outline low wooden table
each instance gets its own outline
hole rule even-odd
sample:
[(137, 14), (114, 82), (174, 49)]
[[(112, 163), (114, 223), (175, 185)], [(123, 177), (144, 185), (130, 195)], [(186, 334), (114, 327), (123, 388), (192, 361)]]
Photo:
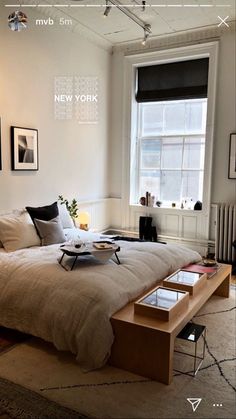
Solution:
[[(103, 258), (99, 259), (98, 255), (104, 255), (108, 254), (107, 260), (114, 255), (115, 255), (117, 262), (117, 264), (121, 264), (119, 258), (117, 254), (120, 250), (119, 246), (115, 244), (112, 244), (112, 248), (106, 249), (97, 249), (93, 247), (93, 243), (92, 242), (82, 247), (75, 248), (77, 247), (73, 245), (63, 245), (59, 248), (62, 252), (62, 256), (59, 260), (59, 264), (65, 269), (66, 269), (62, 263), (65, 255), (72, 257), (74, 257), (74, 261), (73, 262), (70, 270), (72, 271), (78, 258), (80, 257), (87, 256), (93, 256), (99, 260), (101, 261), (102, 259)], [(100, 241), (96, 243), (98, 243), (102, 244), (103, 243), (109, 243), (105, 241)]]
[(229, 296), (231, 273), (231, 265), (222, 265), (221, 269), (211, 278), (206, 281), (206, 284), (196, 296), (190, 296), (188, 308), (182, 313), (168, 322), (134, 313), (134, 302), (130, 303), (112, 316), (111, 321), (115, 337), (111, 352), (110, 363), (112, 365), (129, 371), (161, 382), (165, 384), (170, 384), (173, 377), (173, 359), (175, 338), (184, 327), (196, 314), (206, 302), (213, 294), (219, 296), (228, 298)]

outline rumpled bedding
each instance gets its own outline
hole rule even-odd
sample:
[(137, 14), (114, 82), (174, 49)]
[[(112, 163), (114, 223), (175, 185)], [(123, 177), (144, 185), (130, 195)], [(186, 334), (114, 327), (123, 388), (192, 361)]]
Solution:
[(201, 257), (197, 252), (180, 246), (154, 243), (132, 242), (120, 241), (116, 243), (122, 248), (119, 253), (120, 265), (115, 264), (115, 257), (104, 264), (89, 256), (79, 259), (73, 271), (65, 271), (58, 263), (61, 252), (59, 245), (55, 245), (25, 249), (10, 253), (0, 252), (0, 325), (35, 335), (53, 343), (58, 350), (68, 350), (75, 354), (78, 362), (86, 370), (96, 369), (104, 365), (108, 359), (114, 338), (110, 318), (113, 314), (153, 285), (176, 270), (188, 264), (199, 261)]

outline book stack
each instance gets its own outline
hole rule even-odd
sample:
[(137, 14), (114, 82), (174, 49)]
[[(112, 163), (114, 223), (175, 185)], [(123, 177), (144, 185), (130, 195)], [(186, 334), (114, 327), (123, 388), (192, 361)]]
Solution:
[(207, 275), (207, 279), (209, 279), (212, 277), (220, 270), (221, 266), (220, 264), (216, 262), (213, 266), (205, 266), (207, 265), (203, 263), (205, 262), (200, 262), (196, 264), (191, 264), (185, 267), (184, 268), (185, 271), (201, 273), (206, 273)]

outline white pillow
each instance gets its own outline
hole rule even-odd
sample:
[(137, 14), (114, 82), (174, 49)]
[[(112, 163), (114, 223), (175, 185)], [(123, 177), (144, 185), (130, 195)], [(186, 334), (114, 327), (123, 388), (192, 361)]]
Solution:
[[(4, 216), (4, 218), (7, 214), (7, 216), (12, 215), (14, 216), (22, 214), (25, 210), (23, 209), (16, 209), (12, 210), (0, 210), (0, 217)], [(4, 247), (2, 243), (0, 239), (0, 248)]]
[(74, 224), (72, 219), (67, 209), (65, 204), (58, 204), (58, 206), (59, 214), (62, 226), (63, 229), (68, 228), (74, 228)]
[[(7, 216), (5, 215), (10, 216), (8, 215), (14, 216), (22, 214), (24, 210), (22, 209), (17, 209), (13, 210), (0, 210), (0, 217), (3, 216)], [(0, 239), (0, 248), (3, 248), (3, 244)]]
[(83, 230), (78, 228), (73, 228), (75, 229), (64, 229), (64, 233), (67, 241), (75, 241), (82, 240), (83, 242), (87, 242), (101, 240), (102, 236), (101, 233), (95, 233), (88, 231)]
[(7, 252), (15, 251), (16, 250), (33, 246), (40, 246), (40, 239), (29, 215), (26, 211), (21, 214), (22, 215), (16, 216), (12, 214), (8, 216), (0, 217), (0, 241), (2, 242), (3, 246)]

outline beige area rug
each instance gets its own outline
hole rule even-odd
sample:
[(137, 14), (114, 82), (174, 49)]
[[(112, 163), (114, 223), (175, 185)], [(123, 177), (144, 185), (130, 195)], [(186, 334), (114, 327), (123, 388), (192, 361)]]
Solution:
[[(205, 360), (200, 370), (195, 378), (184, 375), (176, 374), (171, 385), (167, 386), (113, 367), (107, 366), (100, 370), (84, 374), (76, 363), (73, 356), (67, 353), (58, 352), (53, 346), (35, 338), (19, 345), (0, 356), (0, 376), (34, 391), (39, 394), (66, 407), (95, 418), (165, 418), (179, 419), (190, 418), (220, 418), (227, 419), (236, 417), (235, 378), (235, 290), (232, 290), (230, 299), (213, 296), (194, 319), (195, 323), (207, 325), (207, 347)], [(179, 356), (175, 358), (179, 368), (192, 369), (187, 356)], [(187, 398), (198, 398), (202, 399), (195, 413)], [(189, 350), (193, 349), (190, 343)]]

